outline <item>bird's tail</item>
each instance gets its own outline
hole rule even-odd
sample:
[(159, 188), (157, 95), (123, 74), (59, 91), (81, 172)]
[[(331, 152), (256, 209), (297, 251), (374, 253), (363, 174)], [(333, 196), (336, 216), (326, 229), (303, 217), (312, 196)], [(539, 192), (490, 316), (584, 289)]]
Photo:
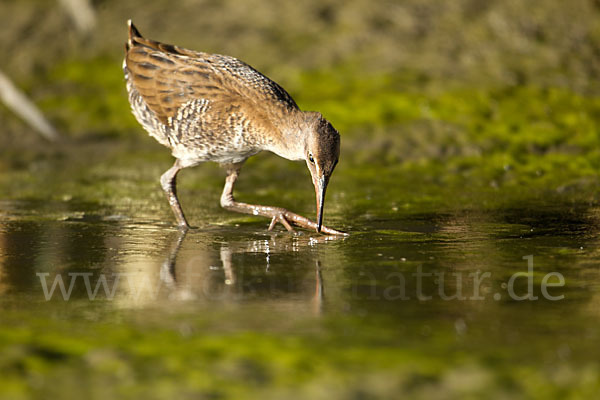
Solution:
[(125, 46), (126, 50), (129, 50), (134, 45), (133, 42), (135, 38), (143, 38), (139, 31), (138, 30), (133, 23), (131, 19), (130, 18), (127, 22), (128, 26), (128, 40)]

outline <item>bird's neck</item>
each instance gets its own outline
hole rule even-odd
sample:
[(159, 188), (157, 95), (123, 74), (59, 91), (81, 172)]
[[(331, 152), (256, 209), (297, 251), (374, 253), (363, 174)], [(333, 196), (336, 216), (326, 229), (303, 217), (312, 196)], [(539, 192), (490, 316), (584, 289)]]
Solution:
[(303, 112), (299, 111), (286, 117), (286, 124), (278, 128), (278, 135), (274, 135), (272, 140), (266, 146), (268, 150), (284, 158), (291, 160), (301, 160), (305, 159), (305, 148), (306, 138), (309, 129), (309, 125)]

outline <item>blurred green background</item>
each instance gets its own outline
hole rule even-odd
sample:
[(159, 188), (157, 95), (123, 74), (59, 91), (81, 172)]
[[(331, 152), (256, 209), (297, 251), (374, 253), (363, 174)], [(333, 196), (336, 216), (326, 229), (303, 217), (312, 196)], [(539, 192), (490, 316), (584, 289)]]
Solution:
[[(599, 162), (598, 141), (600, 49), (600, 3), (591, 0), (503, 1), (323, 1), (283, 2), (243, 1), (93, 1), (97, 24), (86, 34), (77, 30), (74, 21), (58, 1), (10, 0), (0, 3), (0, 51), (4, 54), (2, 68), (40, 107), (67, 139), (82, 140), (92, 137), (121, 137), (143, 142), (145, 135), (130, 114), (120, 68), (128, 18), (132, 18), (145, 36), (194, 49), (237, 56), (283, 85), (304, 109), (321, 110), (342, 133), (345, 162), (412, 165), (419, 162), (424, 169), (439, 165), (484, 186), (516, 183), (559, 188), (596, 185)], [(0, 107), (6, 146), (2, 146), (3, 164), (15, 150), (20, 160), (40, 141), (5, 108)], [(50, 150), (42, 143), (42, 151)]]

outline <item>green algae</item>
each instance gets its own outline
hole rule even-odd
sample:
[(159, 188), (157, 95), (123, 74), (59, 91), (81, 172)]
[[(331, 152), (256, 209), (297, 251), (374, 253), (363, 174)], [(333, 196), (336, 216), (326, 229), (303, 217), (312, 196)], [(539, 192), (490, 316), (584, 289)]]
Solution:
[[(452, 326), (445, 321), (432, 322), (430, 334), (408, 328), (399, 331), (382, 326), (396, 326), (393, 322), (368, 318), (333, 317), (326, 321), (312, 319), (288, 323), (290, 330), (284, 334), (276, 328), (255, 328), (251, 331), (224, 331), (206, 324), (206, 320), (187, 313), (170, 316), (159, 323), (124, 313), (120, 317), (133, 321), (128, 324), (85, 321), (85, 315), (72, 314), (49, 319), (32, 314), (23, 328), (23, 314), (5, 313), (1, 336), (4, 352), (8, 343), (11, 349), (3, 359), (2, 394), (14, 396), (46, 396), (50, 393), (75, 397), (83, 393), (128, 398), (146, 396), (150, 398), (189, 397), (253, 398), (257, 396), (303, 398), (345, 398), (357, 396), (386, 397), (393, 393), (409, 393), (416, 398), (425, 398), (432, 395), (445, 398), (524, 396), (528, 398), (559, 398), (569, 392), (579, 399), (594, 395), (598, 391), (597, 366), (588, 362), (566, 361), (555, 367), (541, 367), (527, 358), (531, 348), (522, 352), (517, 366), (509, 343), (484, 349), (478, 348), (475, 356), (469, 340), (480, 339), (487, 331), (469, 333), (466, 338), (458, 336)], [(24, 376), (36, 384), (29, 388), (12, 384)], [(36, 325), (41, 329), (35, 337), (27, 332)], [(216, 313), (210, 319), (229, 318), (228, 314)], [(283, 316), (276, 314), (269, 318), (273, 323)], [(370, 323), (382, 328), (368, 328)], [(77, 391), (70, 396), (69, 389)]]
[[(338, 174), (344, 173), (344, 165), (351, 166), (353, 175), (358, 172), (367, 177), (371, 170), (358, 167), (367, 164), (385, 169), (385, 176), (418, 175), (428, 179), (433, 177), (444, 185), (480, 187), (527, 187), (530, 192), (588, 190), (596, 186), (600, 155), (596, 144), (600, 110), (600, 99), (594, 96), (578, 94), (565, 89), (530, 86), (432, 89), (417, 82), (409, 85), (404, 74), (368, 77), (356, 73), (355, 69), (340, 68), (328, 71), (302, 72), (290, 81), (289, 89), (296, 97), (302, 108), (321, 111), (342, 132), (343, 160)], [(129, 112), (120, 70), (110, 58), (100, 58), (86, 61), (72, 61), (58, 66), (49, 76), (67, 93), (48, 98), (42, 103), (49, 112), (57, 112), (66, 130), (73, 132), (97, 132), (131, 138), (143, 134)]]

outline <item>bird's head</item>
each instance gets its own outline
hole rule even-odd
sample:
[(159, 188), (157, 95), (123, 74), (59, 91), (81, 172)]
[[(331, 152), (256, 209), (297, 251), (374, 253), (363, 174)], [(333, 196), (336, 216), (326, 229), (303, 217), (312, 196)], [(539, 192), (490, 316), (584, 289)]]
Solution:
[(340, 148), (340, 135), (330, 122), (323, 118), (320, 113), (307, 113), (310, 127), (305, 144), (305, 159), (312, 178), (313, 184), (315, 188), (317, 208), (317, 232), (321, 231), (323, 216), (323, 209), (324, 199), (328, 183), (339, 158)]

